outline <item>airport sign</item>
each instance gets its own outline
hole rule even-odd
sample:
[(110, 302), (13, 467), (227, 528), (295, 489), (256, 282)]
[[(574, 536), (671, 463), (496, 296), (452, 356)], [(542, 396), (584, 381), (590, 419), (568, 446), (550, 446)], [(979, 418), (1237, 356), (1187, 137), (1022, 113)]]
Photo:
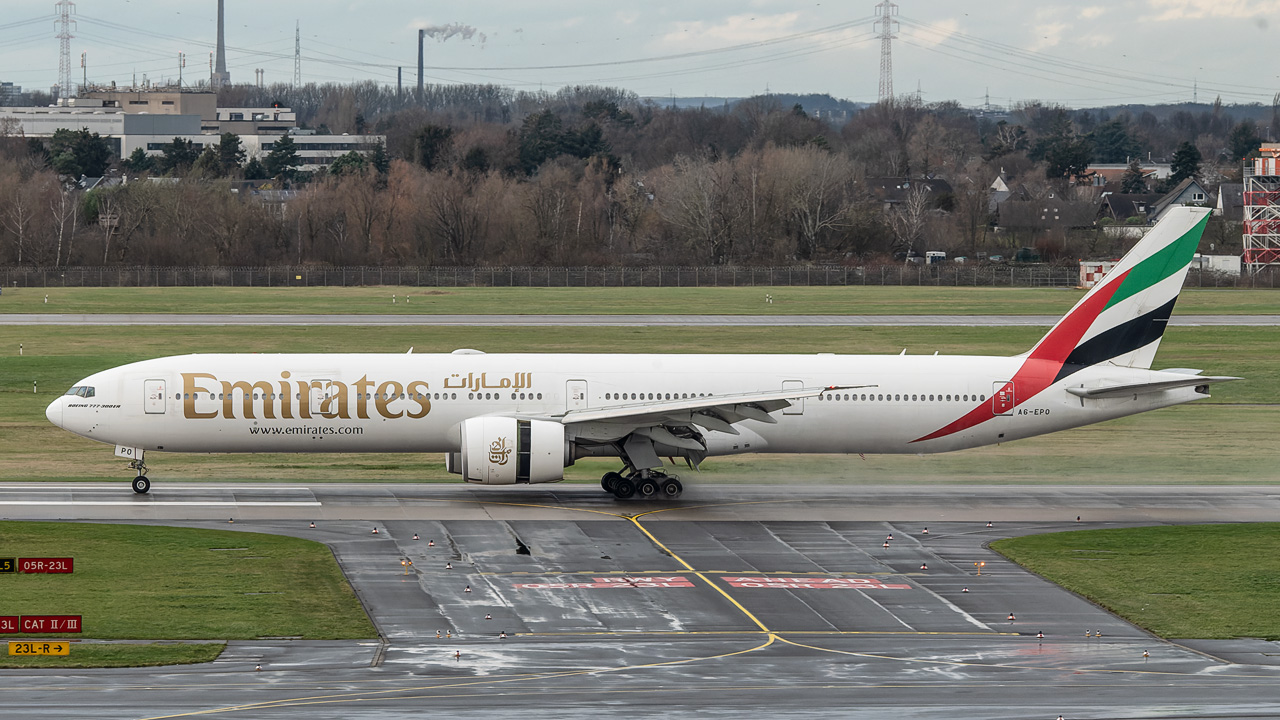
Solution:
[(45, 633), (82, 633), (82, 616), (73, 615), (29, 616), (25, 615), (20, 617), (20, 632), (32, 634)]
[(8, 646), (10, 656), (69, 656), (70, 643), (66, 642), (34, 641), (9, 641)]
[(0, 574), (11, 574), (16, 572), (17, 563), (15, 558), (0, 558)]
[(20, 616), (0, 616), (0, 633), (9, 634), (18, 633), (19, 631)]
[(73, 558), (22, 558), (18, 562), (20, 572), (28, 574), (67, 574), (73, 572)]

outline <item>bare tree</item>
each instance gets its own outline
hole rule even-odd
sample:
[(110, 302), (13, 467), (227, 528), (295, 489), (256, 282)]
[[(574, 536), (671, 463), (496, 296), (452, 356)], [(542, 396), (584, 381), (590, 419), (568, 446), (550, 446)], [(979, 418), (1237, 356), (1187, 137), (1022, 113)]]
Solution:
[(905, 262), (909, 262), (911, 255), (922, 236), (930, 208), (929, 191), (927, 184), (915, 181), (906, 193), (904, 201), (895, 208), (891, 217), (897, 248), (906, 254)]
[(853, 172), (852, 164), (845, 158), (814, 148), (777, 150), (782, 155), (787, 176), (785, 196), (790, 217), (799, 229), (806, 257), (814, 260), (818, 255), (820, 235), (824, 232), (834, 230), (845, 225), (848, 191)]
[(50, 209), (56, 234), (55, 268), (62, 266), (64, 241), (66, 245), (66, 257), (69, 263), (72, 251), (71, 245), (74, 238), (77, 224), (79, 205), (76, 199), (66, 187), (59, 186), (58, 191), (50, 201)]
[(35, 219), (36, 209), (32, 198), (29, 184), (20, 182), (11, 183), (5, 198), (5, 206), (0, 213), (0, 221), (12, 236), (12, 241), (16, 247), (16, 260), (19, 265), (24, 262), (24, 255), (28, 247), (32, 225)]

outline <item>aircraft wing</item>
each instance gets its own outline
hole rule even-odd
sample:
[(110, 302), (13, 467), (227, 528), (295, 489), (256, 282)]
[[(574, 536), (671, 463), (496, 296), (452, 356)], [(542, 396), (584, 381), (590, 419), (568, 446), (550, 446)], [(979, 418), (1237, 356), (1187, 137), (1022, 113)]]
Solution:
[(1138, 383), (1122, 384), (1108, 384), (1104, 383), (1092, 386), (1068, 387), (1067, 392), (1082, 398), (1106, 398), (1151, 393), (1178, 388), (1204, 385), (1243, 379), (1238, 377), (1222, 376), (1188, 376), (1179, 378)]
[(598, 430), (590, 434), (600, 437), (615, 434), (601, 428), (612, 426), (618, 437), (634, 431), (670, 446), (697, 451), (705, 450), (705, 445), (689, 433), (680, 431), (691, 426), (736, 435), (740, 434), (733, 424), (749, 419), (771, 424), (779, 422), (771, 413), (790, 406), (793, 401), (814, 397), (829, 391), (868, 387), (864, 385), (814, 387), (775, 391), (718, 395), (694, 398), (624, 403), (605, 407), (569, 411), (552, 417), (566, 425), (594, 425)]

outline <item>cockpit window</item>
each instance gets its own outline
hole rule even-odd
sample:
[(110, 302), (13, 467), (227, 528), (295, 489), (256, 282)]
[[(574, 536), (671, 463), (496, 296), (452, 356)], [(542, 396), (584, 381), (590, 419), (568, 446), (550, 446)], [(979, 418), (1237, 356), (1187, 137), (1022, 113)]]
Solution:
[(77, 386), (69, 389), (65, 394), (78, 396), (84, 398), (91, 398), (95, 396), (95, 388), (91, 386)]

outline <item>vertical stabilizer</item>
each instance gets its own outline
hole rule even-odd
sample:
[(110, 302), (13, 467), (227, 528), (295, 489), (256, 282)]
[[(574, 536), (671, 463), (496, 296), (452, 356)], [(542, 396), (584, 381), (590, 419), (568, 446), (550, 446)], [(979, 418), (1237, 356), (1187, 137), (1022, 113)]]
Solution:
[(1207, 208), (1177, 207), (1171, 209), (1121, 260), (1114, 268), (1077, 303), (1031, 351), (1031, 357), (1062, 363), (1056, 380), (1086, 367), (1105, 362), (1127, 367), (1150, 368), (1162, 336), (1211, 212)]

